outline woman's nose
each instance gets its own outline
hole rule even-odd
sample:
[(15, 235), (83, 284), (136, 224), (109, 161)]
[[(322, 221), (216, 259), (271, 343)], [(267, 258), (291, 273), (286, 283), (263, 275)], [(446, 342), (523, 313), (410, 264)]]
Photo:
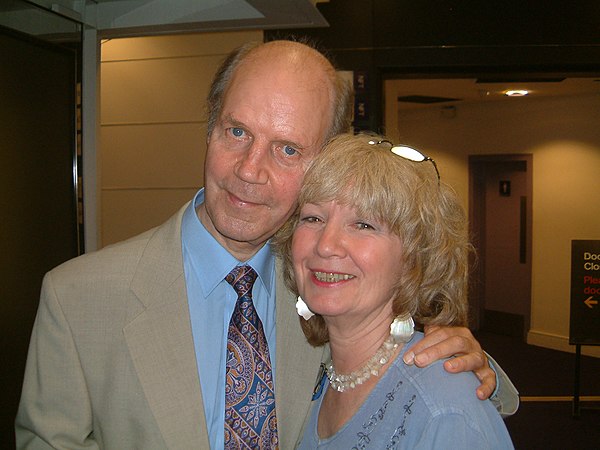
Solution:
[(341, 228), (334, 223), (327, 223), (322, 230), (317, 241), (317, 252), (320, 256), (327, 257), (341, 257), (345, 254), (343, 234)]

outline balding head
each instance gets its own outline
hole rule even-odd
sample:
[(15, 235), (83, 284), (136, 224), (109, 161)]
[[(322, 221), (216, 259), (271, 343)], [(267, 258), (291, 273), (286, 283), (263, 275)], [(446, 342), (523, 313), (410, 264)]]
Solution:
[(324, 142), (336, 135), (350, 130), (352, 111), (352, 90), (348, 83), (339, 76), (331, 62), (321, 53), (306, 43), (286, 40), (278, 40), (265, 43), (252, 42), (232, 51), (224, 61), (216, 73), (207, 99), (208, 117), (207, 130), (209, 137), (222, 110), (224, 98), (233, 79), (236, 75), (243, 76), (246, 69), (254, 67), (266, 66), (275, 70), (276, 65), (283, 69), (279, 75), (283, 76), (296, 71), (305, 71), (311, 74), (312, 78), (329, 87), (328, 91), (331, 104), (331, 112), (328, 118), (322, 118), (328, 121), (326, 128), (327, 132), (323, 139)]

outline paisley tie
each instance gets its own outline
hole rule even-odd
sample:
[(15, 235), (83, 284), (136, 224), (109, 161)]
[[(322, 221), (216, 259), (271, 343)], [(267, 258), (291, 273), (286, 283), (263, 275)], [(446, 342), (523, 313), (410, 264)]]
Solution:
[(278, 447), (277, 425), (272, 373), (268, 347), (262, 324), (252, 302), (252, 288), (257, 276), (253, 268), (247, 265), (234, 268), (224, 279), (232, 285), (238, 296), (237, 302), (229, 324), (227, 348), (225, 406), (225, 449), (251, 448), (256, 449), (269, 449)]

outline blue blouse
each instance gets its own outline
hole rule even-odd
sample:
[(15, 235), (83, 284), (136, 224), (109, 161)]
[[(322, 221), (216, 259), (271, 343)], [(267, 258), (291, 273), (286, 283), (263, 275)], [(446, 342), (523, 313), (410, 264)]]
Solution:
[(491, 402), (479, 400), (474, 394), (479, 382), (473, 373), (450, 374), (443, 369), (443, 361), (438, 361), (425, 368), (404, 365), (401, 354), (413, 343), (422, 338), (422, 333), (416, 333), (410, 344), (405, 344), (400, 354), (384, 374), (369, 396), (350, 420), (334, 435), (325, 439), (319, 439), (317, 432), (318, 415), (327, 386), (320, 397), (314, 401), (309, 421), (299, 448), (304, 449), (506, 449), (514, 449), (510, 436), (501, 417)]

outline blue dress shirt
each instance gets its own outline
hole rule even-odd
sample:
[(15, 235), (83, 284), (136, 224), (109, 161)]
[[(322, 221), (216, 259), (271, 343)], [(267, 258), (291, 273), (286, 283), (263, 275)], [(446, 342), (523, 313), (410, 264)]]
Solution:
[(204, 201), (204, 190), (200, 189), (184, 213), (182, 221), (182, 246), (185, 277), (193, 337), (211, 449), (224, 448), (225, 376), (226, 354), (228, 327), (237, 299), (236, 291), (223, 279), (236, 266), (242, 263), (251, 265), (259, 275), (253, 287), (253, 302), (263, 325), (269, 347), (274, 380), (275, 376), (276, 333), (275, 326), (275, 259), (268, 244), (248, 261), (239, 261), (229, 253), (213, 238), (200, 221), (195, 208)]

